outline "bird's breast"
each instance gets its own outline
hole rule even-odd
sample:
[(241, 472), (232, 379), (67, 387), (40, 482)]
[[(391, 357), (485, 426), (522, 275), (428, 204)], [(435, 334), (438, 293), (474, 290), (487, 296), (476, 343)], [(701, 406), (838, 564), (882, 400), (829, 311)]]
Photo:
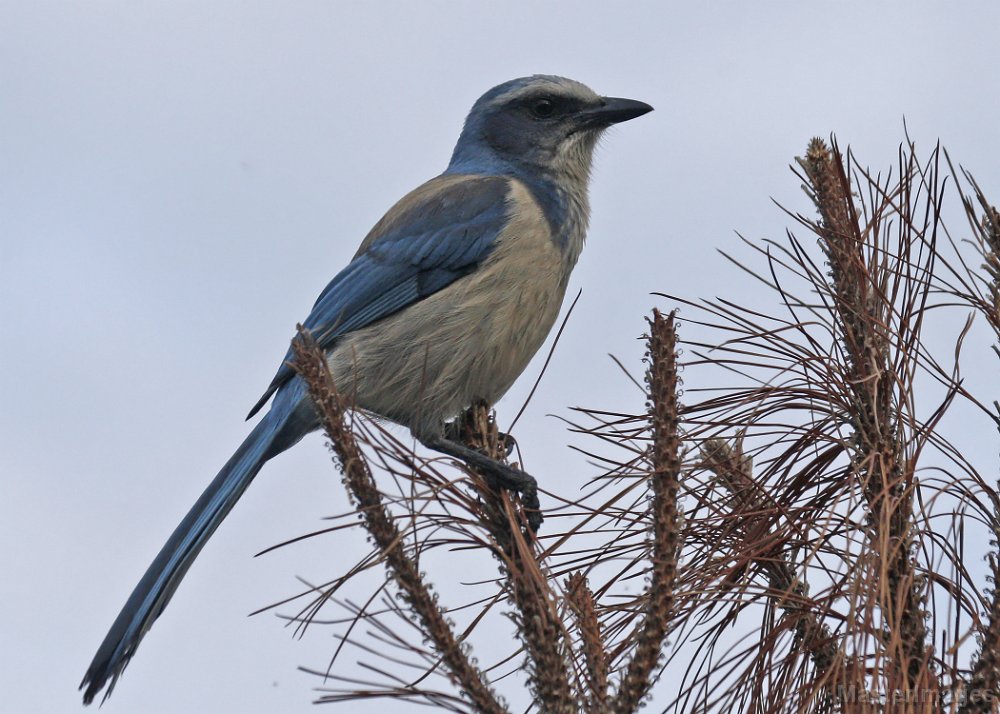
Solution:
[(497, 247), (469, 284), (469, 295), (477, 293), (490, 314), (478, 331), (490, 347), (484, 371), (495, 376), (496, 381), (491, 394), (476, 395), (493, 401), (503, 394), (520, 374), (548, 335), (558, 315), (575, 258), (566, 254), (557, 241), (553, 240), (552, 230), (543, 212), (524, 185), (512, 181), (508, 202), (511, 208), (511, 218), (505, 230), (500, 234)]
[(572, 266), (553, 238), (547, 219), (527, 188), (513, 180), (508, 197), (509, 218), (491, 254), (476, 270), (439, 291), (376, 324), (345, 336), (331, 355), (331, 366), (338, 382), (354, 392), (358, 405), (424, 433), (432, 432), (471, 403), (481, 399), (493, 404), (508, 390), (543, 343), (558, 315)]

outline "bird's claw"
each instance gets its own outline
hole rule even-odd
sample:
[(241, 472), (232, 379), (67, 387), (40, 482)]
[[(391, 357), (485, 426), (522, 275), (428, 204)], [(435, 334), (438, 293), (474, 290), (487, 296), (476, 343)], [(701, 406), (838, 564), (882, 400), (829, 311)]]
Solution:
[(536, 480), (526, 472), (498, 463), (484, 475), (489, 486), (495, 490), (503, 489), (516, 492), (520, 494), (529, 527), (533, 533), (537, 532), (544, 519), (541, 511)]
[[(543, 520), (540, 505), (536, 480), (525, 472), (500, 462), (479, 449), (475, 449), (445, 437), (432, 437), (423, 439), (424, 446), (452, 456), (464, 461), (466, 465), (478, 471), (486, 480), (488, 485), (494, 489), (503, 489), (520, 493), (528, 524), (532, 532), (537, 532)], [(512, 440), (507, 436), (504, 445), (509, 445)]]
[(515, 439), (511, 434), (500, 432), (498, 432), (498, 443), (506, 458), (509, 458), (517, 447), (517, 443)]

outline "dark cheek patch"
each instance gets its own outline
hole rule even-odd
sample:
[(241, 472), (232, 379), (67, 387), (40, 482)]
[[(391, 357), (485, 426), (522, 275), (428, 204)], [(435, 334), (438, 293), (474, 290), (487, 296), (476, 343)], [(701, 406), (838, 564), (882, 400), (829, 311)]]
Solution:
[(523, 155), (529, 144), (526, 140), (533, 133), (528, 130), (527, 122), (517, 115), (512, 116), (506, 113), (501, 113), (490, 117), (485, 126), (485, 137), (490, 145), (499, 153), (509, 155)]

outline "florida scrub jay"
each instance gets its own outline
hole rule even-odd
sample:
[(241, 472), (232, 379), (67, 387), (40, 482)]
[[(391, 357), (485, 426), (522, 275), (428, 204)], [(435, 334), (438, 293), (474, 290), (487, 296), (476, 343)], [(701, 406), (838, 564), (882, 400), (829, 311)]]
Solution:
[[(400, 200), (372, 229), (349, 264), (324, 289), (304, 323), (324, 350), (338, 388), (364, 410), (406, 426), (424, 445), (480, 465), (486, 458), (446, 438), (445, 423), (477, 400), (493, 404), (508, 390), (546, 338), (558, 314), (570, 274), (582, 249), (588, 222), (588, 182), (594, 146), (605, 128), (652, 111), (650, 105), (632, 100), (600, 96), (578, 82), (554, 76), (538, 75), (509, 81), (486, 92), (471, 109), (447, 169)], [(269, 410), (186, 515), (139, 582), (99, 648), (81, 684), (87, 704), (106, 686), (107, 698), (147, 630), (162, 611), (195, 558), (265, 462), (320, 427), (301, 378), (283, 361), (269, 387), (250, 412), (251, 418), (270, 401)], [(508, 467), (507, 476), (528, 477)]]

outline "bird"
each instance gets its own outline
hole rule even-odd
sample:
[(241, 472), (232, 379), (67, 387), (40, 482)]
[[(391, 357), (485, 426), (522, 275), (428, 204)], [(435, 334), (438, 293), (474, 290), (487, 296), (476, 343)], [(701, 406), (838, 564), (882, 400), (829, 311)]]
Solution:
[[(449, 438), (448, 424), (472, 403), (496, 403), (512, 385), (547, 337), (560, 311), (570, 274), (583, 248), (589, 221), (588, 187), (595, 148), (605, 129), (653, 111), (644, 101), (601, 96), (580, 82), (552, 75), (536, 75), (509, 80), (490, 89), (475, 102), (467, 116), (446, 171), (405, 195), (372, 227), (350, 262), (325, 287), (303, 324), (324, 352), (338, 390), (353, 397), (354, 408), (406, 427), (421, 444), (488, 472), (500, 486), (530, 491), (535, 479)], [(292, 368), (293, 353), (290, 347), (269, 385), (247, 418), (271, 406), (172, 533), (133, 591), (96, 652), (80, 686), (87, 705), (103, 690), (107, 699), (149, 628), (162, 612), (200, 551), (266, 462), (321, 426), (303, 381)]]

